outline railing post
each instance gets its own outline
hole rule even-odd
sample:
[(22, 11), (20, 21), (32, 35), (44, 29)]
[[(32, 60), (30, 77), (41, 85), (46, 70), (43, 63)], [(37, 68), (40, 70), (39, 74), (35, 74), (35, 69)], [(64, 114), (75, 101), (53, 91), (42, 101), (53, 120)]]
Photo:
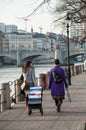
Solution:
[(44, 74), (39, 74), (38, 81), (38, 86), (42, 86), (44, 89)]
[(20, 79), (18, 79), (14, 82), (16, 82), (15, 87), (15, 93), (16, 103), (20, 102), (18, 101), (22, 101), (26, 98), (20, 93), (21, 89)]
[(6, 89), (4, 84), (1, 84), (1, 112), (3, 112), (6, 108), (5, 100), (6, 101), (5, 95), (6, 93), (5, 94), (5, 89)]
[(50, 74), (49, 70), (46, 74), (46, 89), (49, 89), (49, 86), (48, 88), (49, 84), (49, 72)]
[(74, 64), (72, 67), (72, 76), (74, 76)]
[(11, 104), (10, 97), (10, 90), (9, 83), (5, 83), (6, 93), (6, 108), (9, 109), (11, 108)]
[[(0, 104), (1, 102), (1, 93), (0, 95)], [(0, 105), (0, 113), (1, 111), (1, 103)]]
[(20, 101), (21, 101), (20, 93), (21, 87), (19, 84), (19, 79), (17, 79), (16, 82), (15, 90), (16, 90), (15, 96), (16, 100), (16, 104), (17, 103)]

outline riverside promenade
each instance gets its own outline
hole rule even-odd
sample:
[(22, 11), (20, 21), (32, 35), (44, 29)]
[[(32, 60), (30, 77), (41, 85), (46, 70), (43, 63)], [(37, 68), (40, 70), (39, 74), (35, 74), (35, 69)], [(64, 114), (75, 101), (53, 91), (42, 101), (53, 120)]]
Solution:
[[(56, 110), (55, 104), (50, 95), (50, 90), (47, 90), (43, 91), (43, 109), (44, 113), (42, 117), (41, 114), (39, 111), (40, 110), (33, 110), (33, 111), (30, 117), (25, 110), (25, 102), (20, 102), (13, 106), (12, 107), (10, 110), (5, 110), (4, 112), (0, 113), (0, 130), (79, 130), (79, 128), (81, 123), (86, 123), (86, 72), (84, 72), (80, 74), (72, 77), (72, 84), (73, 85), (69, 86), (69, 90), (71, 94), (72, 100), (72, 102), (69, 102), (67, 96), (66, 94), (66, 96), (63, 104), (62, 105), (61, 111), (59, 114)], [(80, 129), (80, 130), (84, 130), (82, 129)]]

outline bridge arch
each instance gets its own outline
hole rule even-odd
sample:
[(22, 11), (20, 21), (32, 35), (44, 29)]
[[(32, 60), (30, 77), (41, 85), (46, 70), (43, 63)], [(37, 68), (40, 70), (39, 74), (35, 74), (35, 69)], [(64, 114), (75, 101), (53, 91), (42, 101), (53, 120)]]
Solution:
[(27, 52), (22, 52), (22, 59), (25, 59), (26, 57), (30, 57), (33, 56), (31, 57), (44, 56), (48, 56), (52, 58), (54, 58), (55, 52), (53, 51), (31, 51)]
[(1, 56), (0, 57), (0, 64), (3, 65), (16, 65), (17, 62), (15, 58), (11, 56), (3, 55)]
[[(81, 56), (82, 54), (83, 59), (82, 57), (82, 61), (84, 61), (84, 53), (79, 53), (75, 54), (71, 54), (70, 57), (70, 63), (73, 64), (74, 64), (75, 60), (75, 59), (77, 56)], [(68, 58), (68, 56), (65, 56), (64, 62), (66, 65)]]
[(51, 62), (53, 58), (51, 56), (45, 55), (41, 54), (43, 55), (31, 55), (27, 57), (26, 56), (23, 60), (22, 58), (22, 63), (28, 60), (34, 61), (32, 62), (34, 63), (44, 63), (45, 62), (46, 63)]
[(35, 60), (33, 59), (42, 55), (30, 55), (22, 59), (23, 62), (27, 60)]

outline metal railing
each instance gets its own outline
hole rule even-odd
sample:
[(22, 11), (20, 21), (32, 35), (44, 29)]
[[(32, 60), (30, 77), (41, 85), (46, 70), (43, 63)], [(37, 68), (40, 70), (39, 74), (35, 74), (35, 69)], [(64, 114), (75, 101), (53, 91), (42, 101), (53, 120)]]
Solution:
[(11, 87), (14, 83), (14, 91), (13, 95), (9, 96), (11, 97), (11, 101), (15, 103), (16, 105), (16, 97), (20, 96), (21, 95), (20, 92), (17, 96), (16, 91), (16, 86), (19, 85), (17, 86), (21, 85), (21, 81), (18, 83), (17, 84), (15, 79), (14, 81), (10, 81), (8, 82), (11, 89)]

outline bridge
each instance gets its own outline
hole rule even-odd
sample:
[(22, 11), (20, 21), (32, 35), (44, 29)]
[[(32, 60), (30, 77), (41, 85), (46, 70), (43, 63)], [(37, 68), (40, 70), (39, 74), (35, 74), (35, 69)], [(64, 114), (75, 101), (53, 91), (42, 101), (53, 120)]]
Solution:
[[(82, 55), (84, 59), (85, 57), (86, 59), (86, 50), (84, 49), (73, 50), (75, 49), (71, 50), (70, 51), (70, 60), (73, 64), (74, 60), (74, 58), (80, 55)], [(64, 57), (64, 62), (67, 62), (68, 54), (67, 55), (67, 51), (66, 49), (63, 53)]]
[(0, 59), (2, 57), (6, 57), (5, 61), (7, 59), (8, 60), (9, 59), (13, 59), (17, 60), (17, 65), (20, 66), (21, 66), (22, 62), (29, 59), (34, 60), (36, 57), (41, 56), (49, 57), (50, 59), (54, 59), (55, 51), (33, 51), (27, 50), (29, 51), (24, 50), (26, 51), (19, 51), (21, 50), (14, 52), (4, 53), (0, 54)]
[[(47, 50), (46, 52), (46, 50), (40, 51), (35, 51), (27, 50), (29, 51), (24, 50), (22, 51), (18, 50), (20, 51), (15, 51), (7, 53), (1, 53), (0, 56), (0, 64), (2, 61), (1, 57), (5, 57), (5, 60), (9, 61), (9, 59), (15, 59), (12, 61), (16, 60), (17, 62), (17, 66), (21, 66), (22, 62), (24, 62), (24, 61), (29, 59), (34, 61), (35, 58), (39, 56), (42, 56), (49, 57), (49, 59), (54, 59), (55, 55), (59, 58), (62, 64), (65, 63), (67, 63), (68, 53), (67, 55), (67, 50), (63, 50), (57, 49), (55, 51), (51, 51)], [(70, 59), (73, 60), (74, 60), (75, 57), (79, 55), (83, 55), (86, 54), (86, 52), (83, 48), (83, 50), (78, 50), (80, 49), (76, 50), (72, 49), (74, 50), (70, 50)]]

